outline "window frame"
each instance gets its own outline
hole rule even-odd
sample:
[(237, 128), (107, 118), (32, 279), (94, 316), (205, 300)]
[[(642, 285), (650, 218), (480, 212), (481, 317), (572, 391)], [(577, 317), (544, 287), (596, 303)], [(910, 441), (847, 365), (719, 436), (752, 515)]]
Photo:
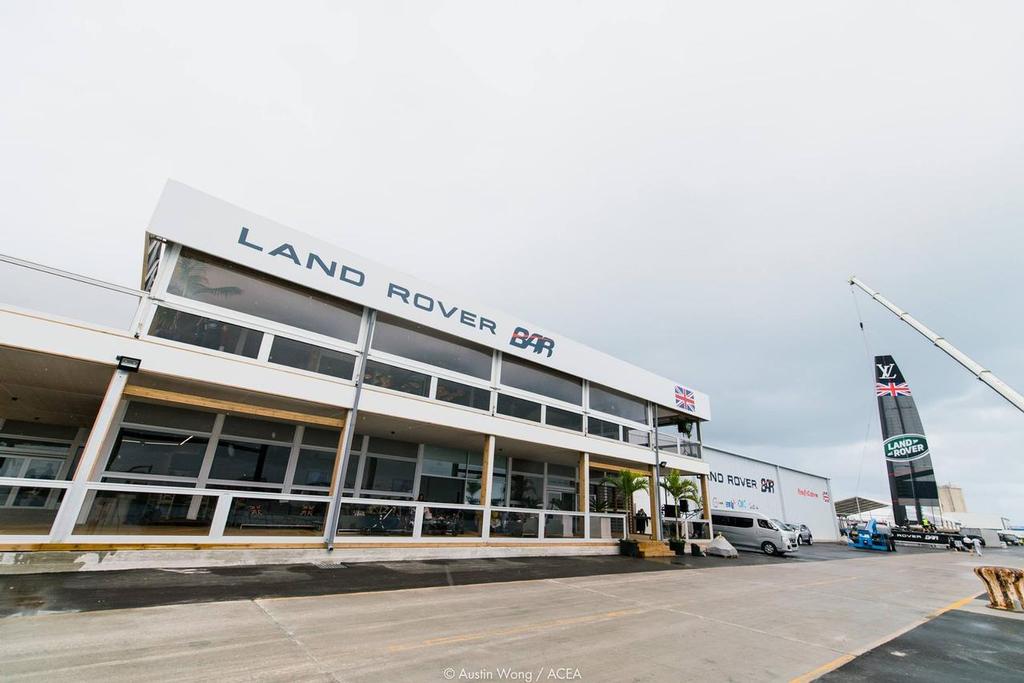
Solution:
[[(502, 352), (494, 377), (495, 388), (498, 392), (513, 395), (543, 404), (550, 404), (556, 407), (575, 412), (585, 412), (588, 398), (588, 380), (578, 377), (581, 383), (581, 402), (577, 404), (519, 388), (511, 385), (507, 385), (502, 382), (501, 373), (506, 355)], [(574, 377), (573, 374), (538, 365), (541, 369)], [(518, 361), (530, 365), (531, 361), (508, 355)]]
[[(161, 262), (161, 269), (167, 268), (168, 277), (155, 284), (151, 297), (158, 303), (170, 303), (174, 309), (180, 307), (188, 313), (190, 308), (206, 316), (238, 324), (276, 335), (279, 331), (284, 336), (330, 348), (358, 353), (367, 328), (367, 314), (368, 308), (364, 305), (310, 288), (302, 287), (329, 299), (334, 299), (363, 309), (355, 343), (237, 311), (170, 293), (168, 288), (182, 252), (183, 245), (175, 244), (171, 254), (166, 259), (166, 264)], [(193, 250), (216, 261), (225, 261), (240, 268), (253, 269), (247, 266), (209, 255), (197, 250)], [(287, 288), (288, 282), (269, 274), (263, 274), (268, 278), (279, 281)], [(150, 320), (147, 316), (146, 324), (144, 329), (148, 330)]]

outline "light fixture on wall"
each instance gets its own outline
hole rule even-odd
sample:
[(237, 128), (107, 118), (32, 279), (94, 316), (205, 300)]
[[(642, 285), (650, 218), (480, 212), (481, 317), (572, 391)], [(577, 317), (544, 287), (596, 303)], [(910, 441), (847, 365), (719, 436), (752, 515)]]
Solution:
[(122, 370), (128, 372), (138, 372), (141, 366), (141, 359), (124, 356), (117, 356), (116, 358), (118, 362), (117, 367), (118, 370)]

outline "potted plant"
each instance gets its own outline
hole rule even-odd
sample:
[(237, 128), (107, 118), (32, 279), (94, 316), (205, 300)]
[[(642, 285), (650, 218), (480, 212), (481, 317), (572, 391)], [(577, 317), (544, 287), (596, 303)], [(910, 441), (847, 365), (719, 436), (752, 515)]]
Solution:
[(627, 516), (627, 537), (620, 542), (623, 554), (638, 556), (637, 544), (635, 540), (628, 538), (628, 535), (636, 533), (633, 496), (636, 492), (648, 490), (649, 482), (647, 475), (629, 470), (620, 470), (616, 476), (607, 476), (601, 481), (602, 485), (610, 485), (626, 500)]
[(684, 552), (688, 541), (688, 526), (683, 524), (678, 518), (680, 501), (687, 500), (695, 503), (698, 507), (702, 506), (702, 502), (697, 485), (693, 480), (682, 476), (676, 471), (671, 471), (663, 477), (660, 486), (676, 501), (677, 511), (676, 525), (677, 529), (676, 538), (669, 544), (677, 553)]

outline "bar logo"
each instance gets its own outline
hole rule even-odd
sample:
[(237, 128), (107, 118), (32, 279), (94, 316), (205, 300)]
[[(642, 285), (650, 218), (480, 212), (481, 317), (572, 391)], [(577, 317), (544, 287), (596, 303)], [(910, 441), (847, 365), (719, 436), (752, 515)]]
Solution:
[(532, 348), (535, 354), (539, 354), (547, 350), (547, 358), (552, 356), (555, 343), (554, 339), (535, 333), (531, 334), (527, 328), (517, 326), (513, 332), (509, 342), (510, 345), (517, 348), (526, 349)]

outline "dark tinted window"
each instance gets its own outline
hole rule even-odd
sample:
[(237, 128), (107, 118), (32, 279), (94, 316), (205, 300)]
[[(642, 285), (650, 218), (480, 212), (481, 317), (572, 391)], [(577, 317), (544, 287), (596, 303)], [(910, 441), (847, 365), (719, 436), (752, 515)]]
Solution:
[(646, 403), (642, 400), (624, 393), (600, 385), (591, 383), (589, 390), (589, 405), (590, 409), (613, 415), (636, 422), (647, 424), (647, 416)]
[(589, 416), (588, 421), (588, 434), (601, 437), (618, 440), (620, 436), (619, 431), (619, 425)]
[(490, 410), (490, 390), (439, 378), (437, 379), (436, 399), (482, 410)]
[[(357, 339), (362, 317), (362, 307), (289, 284), (239, 266), (191, 252), (183, 252), (176, 266), (168, 289), (170, 293), (354, 343)], [(319, 263), (311, 263), (312, 269), (320, 269)], [(336, 274), (341, 265), (334, 264)]]
[(398, 391), (426, 397), (429, 393), (430, 378), (428, 375), (374, 361), (368, 359), (364, 375), (364, 382), (368, 384)]
[(197, 438), (190, 435), (169, 434), (131, 429), (122, 429), (117, 438), (107, 467), (107, 471), (143, 474), (194, 477), (198, 476), (208, 442), (206, 438)]
[(355, 356), (329, 349), (281, 337), (275, 337), (269, 356), (269, 362), (345, 379), (352, 379), (355, 361)]
[(313, 486), (330, 487), (336, 454), (324, 451), (318, 451), (302, 449), (297, 460), (293, 483), (294, 487)]
[(293, 441), (295, 426), (286, 423), (228, 415), (224, 421), (222, 433), (228, 435), (271, 440), (269, 441), (289, 442)]
[(255, 330), (188, 313), (160, 307), (155, 314), (149, 332), (153, 336), (256, 359), (264, 333)]
[(274, 445), (242, 443), (221, 439), (217, 445), (216, 452), (210, 474), (210, 479), (236, 480), (258, 482), (279, 483), (283, 482), (291, 447)]
[(583, 419), (581, 414), (576, 413), (549, 406), (546, 409), (546, 423), (553, 426), (560, 427), (577, 431), (582, 431), (583, 425)]
[(372, 348), (382, 351), (483, 379), (491, 378), (492, 352), (488, 349), (462, 340), (457, 337), (439, 332), (425, 326), (384, 314), (379, 314), (374, 328)]
[(532, 401), (517, 398), (502, 394), (499, 394), (497, 404), (497, 412), (502, 414), (520, 418), (537, 422), (541, 422), (541, 405)]
[(501, 380), (502, 384), (577, 405), (582, 405), (582, 381), (567, 374), (544, 368), (508, 355), (503, 355), (501, 365)]
[(124, 422), (150, 425), (208, 432), (212, 431), (216, 415), (212, 413), (204, 412), (169, 406), (131, 401), (124, 417)]

